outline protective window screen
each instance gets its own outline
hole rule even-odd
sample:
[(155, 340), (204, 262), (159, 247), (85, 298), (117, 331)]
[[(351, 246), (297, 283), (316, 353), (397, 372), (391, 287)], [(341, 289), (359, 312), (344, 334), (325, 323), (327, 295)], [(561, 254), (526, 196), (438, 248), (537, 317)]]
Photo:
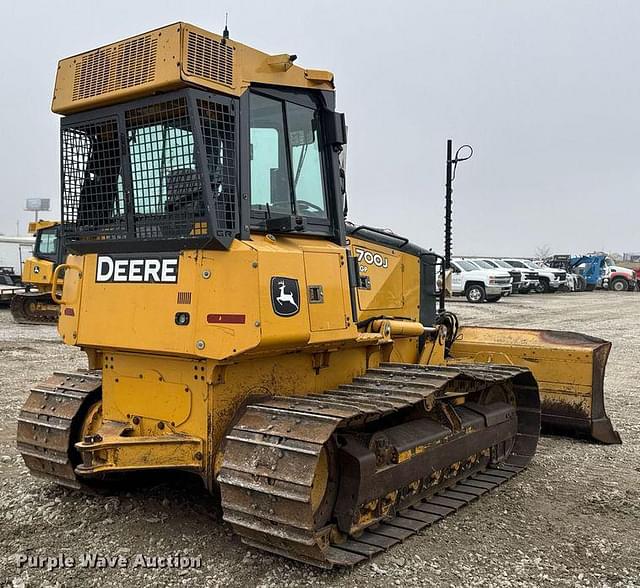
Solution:
[(109, 115), (92, 121), (74, 122), (72, 118), (62, 120), (62, 202), (65, 237), (71, 241), (94, 242), (104, 251), (104, 242), (113, 239), (148, 240), (150, 246), (160, 246), (159, 240), (172, 240), (206, 236), (225, 247), (237, 234), (239, 225), (236, 186), (236, 120), (233, 100), (189, 89), (177, 92), (160, 100), (147, 100), (136, 105), (128, 104), (108, 110)]
[(250, 97), (250, 139), (251, 209), (257, 211), (272, 212), (276, 214), (292, 214), (291, 185), (285, 137), (283, 102), (254, 94)]
[(104, 239), (121, 239), (127, 237), (126, 217), (124, 213), (123, 200), (122, 164), (117, 122), (115, 118), (78, 124), (70, 128), (63, 128), (61, 139), (62, 171), (62, 211), (64, 223), (70, 227), (70, 238), (76, 237), (80, 234), (97, 235)]
[(296, 213), (306, 216), (326, 218), (326, 212), (318, 137), (318, 120), (315, 110), (291, 103), (286, 103), (287, 122), (293, 179), (293, 185), (296, 203)]
[(239, 225), (235, 184), (236, 173), (235, 169), (236, 154), (235, 119), (231, 104), (226, 104), (198, 99), (197, 105), (206, 159), (207, 174), (209, 179), (218, 229), (236, 232)]
[(130, 110), (125, 113), (126, 128), (131, 170), (133, 217), (135, 238), (185, 237), (206, 234), (206, 206), (199, 174), (195, 159), (195, 147), (186, 98), (179, 98), (167, 102)]

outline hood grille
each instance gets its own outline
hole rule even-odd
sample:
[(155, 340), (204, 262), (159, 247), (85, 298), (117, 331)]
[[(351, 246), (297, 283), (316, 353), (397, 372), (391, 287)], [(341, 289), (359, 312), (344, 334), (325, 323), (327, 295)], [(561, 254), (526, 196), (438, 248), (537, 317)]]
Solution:
[(117, 45), (99, 49), (79, 57), (75, 64), (72, 100), (76, 101), (144, 84), (153, 81), (155, 77), (157, 50), (157, 38), (150, 35), (146, 35), (125, 41)]
[(233, 68), (234, 60), (233, 49), (228, 45), (193, 31), (189, 31), (187, 42), (187, 56), (185, 70), (188, 75), (196, 76), (229, 86), (233, 86)]

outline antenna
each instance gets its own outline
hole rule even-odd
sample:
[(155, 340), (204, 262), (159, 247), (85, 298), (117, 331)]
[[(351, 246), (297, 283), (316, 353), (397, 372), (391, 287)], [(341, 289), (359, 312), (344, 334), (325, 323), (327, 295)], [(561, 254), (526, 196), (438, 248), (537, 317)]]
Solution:
[(228, 21), (228, 12), (225, 12), (225, 27), (223, 31), (223, 40), (227, 40), (229, 38)]

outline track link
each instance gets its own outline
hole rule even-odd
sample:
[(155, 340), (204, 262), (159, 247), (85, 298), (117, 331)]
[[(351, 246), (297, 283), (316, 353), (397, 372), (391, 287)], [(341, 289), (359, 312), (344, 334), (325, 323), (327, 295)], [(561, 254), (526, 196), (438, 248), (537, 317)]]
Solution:
[[(217, 479), (221, 488), (223, 515), (246, 544), (320, 567), (351, 566), (385, 550), (416, 533), (500, 485), (526, 467), (534, 453), (539, 435), (540, 413), (537, 387), (528, 370), (509, 366), (458, 365), (454, 368), (405, 364), (383, 364), (348, 384), (323, 394), (295, 397), (275, 397), (249, 405), (226, 439), (223, 463)], [(506, 382), (513, 382), (518, 397), (516, 434), (511, 439), (513, 444), (503, 457), (489, 459), (489, 450), (482, 451), (482, 459), (472, 459), (458, 469), (448, 470), (428, 491), (417, 494), (415, 502), (405, 501), (389, 508), (386, 516), (356, 535), (344, 536), (325, 513), (312, 510), (316, 481), (314, 477), (318, 463), (338, 434), (374, 425), (376, 421), (400, 412), (404, 414), (435, 398), (445, 402)], [(328, 487), (338, 482), (329, 478)]]
[(101, 387), (100, 372), (88, 372), (56, 372), (45, 381), (32, 389), (18, 417), (17, 438), (17, 447), (32, 475), (66, 486), (78, 489), (84, 486), (76, 477), (74, 469), (80, 459), (74, 447), (78, 430), (78, 419), (89, 397)]

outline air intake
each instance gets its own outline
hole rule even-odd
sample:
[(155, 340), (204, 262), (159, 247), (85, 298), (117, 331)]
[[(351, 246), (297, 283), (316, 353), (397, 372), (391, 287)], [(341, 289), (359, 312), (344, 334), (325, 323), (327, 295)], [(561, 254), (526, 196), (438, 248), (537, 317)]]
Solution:
[(82, 56), (76, 61), (74, 74), (72, 100), (76, 101), (148, 83), (155, 80), (157, 51), (157, 37), (150, 35), (146, 35), (124, 41), (118, 44), (102, 48)]
[(188, 31), (187, 48), (187, 56), (185, 70), (187, 75), (200, 77), (205, 79), (232, 87), (233, 83), (233, 49), (228, 45), (206, 36), (192, 31)]
[(192, 293), (190, 292), (181, 291), (177, 293), (177, 304), (191, 304), (192, 297)]

